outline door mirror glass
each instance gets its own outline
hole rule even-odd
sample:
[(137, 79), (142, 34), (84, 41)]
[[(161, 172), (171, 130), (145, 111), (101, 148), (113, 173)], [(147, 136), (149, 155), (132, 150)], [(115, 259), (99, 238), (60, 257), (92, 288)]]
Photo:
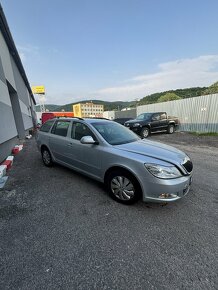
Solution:
[(83, 144), (96, 144), (96, 142), (93, 138), (92, 136), (85, 136), (81, 138), (80, 142)]

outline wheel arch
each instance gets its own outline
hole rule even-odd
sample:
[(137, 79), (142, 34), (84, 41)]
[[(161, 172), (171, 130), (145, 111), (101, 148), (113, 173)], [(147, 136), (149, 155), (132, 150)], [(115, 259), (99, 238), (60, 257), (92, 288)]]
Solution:
[(140, 188), (141, 192), (141, 198), (142, 196), (142, 188), (143, 188), (139, 180), (135, 174), (134, 172), (133, 172), (128, 168), (124, 166), (120, 165), (113, 165), (115, 166), (110, 166), (112, 167), (108, 168), (104, 175), (104, 183), (106, 183), (107, 178), (111, 172), (113, 172), (115, 170), (122, 170), (127, 172), (127, 173), (132, 175), (133, 177), (137, 182)]
[(146, 124), (142, 126), (142, 130), (144, 128), (148, 128), (150, 131), (151, 127), (151, 124)]
[(41, 154), (43, 150), (43, 149), (47, 149), (49, 152), (50, 153), (51, 153), (48, 147), (49, 146), (47, 146), (44, 144), (43, 143), (40, 147)]

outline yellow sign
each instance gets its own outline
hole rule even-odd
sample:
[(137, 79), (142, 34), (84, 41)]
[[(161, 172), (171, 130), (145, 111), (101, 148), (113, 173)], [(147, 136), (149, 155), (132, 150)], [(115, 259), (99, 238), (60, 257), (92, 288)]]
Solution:
[(45, 87), (43, 86), (32, 86), (32, 90), (33, 94), (45, 94)]

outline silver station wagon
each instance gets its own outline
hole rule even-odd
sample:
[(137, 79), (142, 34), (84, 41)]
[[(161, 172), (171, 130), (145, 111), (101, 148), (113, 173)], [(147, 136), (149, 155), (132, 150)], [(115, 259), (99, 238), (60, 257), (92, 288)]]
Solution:
[(50, 166), (55, 162), (68, 167), (106, 184), (109, 193), (115, 200), (126, 204), (130, 204), (135, 202), (140, 199), (144, 201), (157, 202), (171, 202), (180, 199), (188, 193), (191, 186), (193, 165), (190, 159), (185, 153), (170, 146), (161, 143), (139, 138), (137, 135), (127, 128), (113, 121), (101, 119), (63, 118), (49, 120), (43, 124), (36, 137), (38, 147), (41, 153), (43, 162), (46, 166)]

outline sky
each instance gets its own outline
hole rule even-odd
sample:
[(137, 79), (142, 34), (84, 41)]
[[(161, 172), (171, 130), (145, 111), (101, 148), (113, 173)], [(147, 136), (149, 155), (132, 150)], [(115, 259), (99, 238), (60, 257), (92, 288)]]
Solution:
[(218, 19), (217, 15), (218, 7), (218, 0), (57, 0), (16, 0), (0, 0), (16, 45), (25, 69), (30, 85), (44, 85), (46, 90), (46, 103), (53, 104), (65, 104), (87, 99), (91, 100), (98, 99), (108, 101), (131, 101), (139, 99), (152, 93), (173, 89), (197, 86), (208, 86), (218, 80)]

